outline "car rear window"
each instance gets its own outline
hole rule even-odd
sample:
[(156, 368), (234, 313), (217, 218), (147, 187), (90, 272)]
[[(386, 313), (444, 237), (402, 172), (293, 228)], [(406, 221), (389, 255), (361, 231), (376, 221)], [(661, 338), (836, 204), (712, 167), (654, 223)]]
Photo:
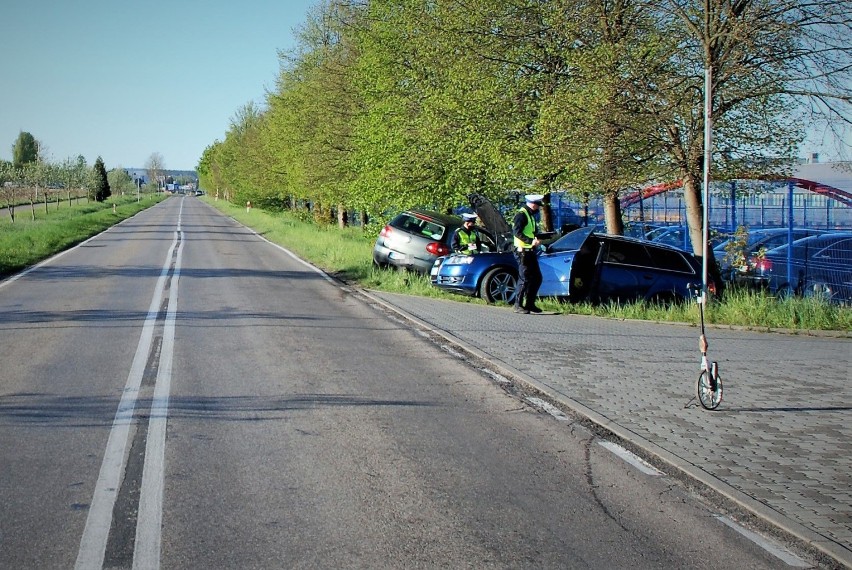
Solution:
[(446, 227), (436, 221), (421, 218), (409, 213), (402, 213), (392, 220), (389, 224), (393, 227), (415, 235), (420, 235), (437, 240), (441, 240), (445, 235)]

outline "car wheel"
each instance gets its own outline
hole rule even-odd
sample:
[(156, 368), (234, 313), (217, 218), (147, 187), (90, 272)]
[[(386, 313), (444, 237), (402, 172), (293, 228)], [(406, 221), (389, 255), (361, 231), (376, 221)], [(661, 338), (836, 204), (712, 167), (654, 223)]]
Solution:
[(481, 298), (490, 303), (501, 301), (508, 303), (513, 303), (517, 292), (517, 276), (510, 271), (504, 268), (494, 268), (489, 271), (482, 280), (480, 287), (480, 294)]
[(822, 282), (817, 282), (807, 286), (804, 290), (804, 296), (806, 297), (818, 299), (823, 301), (830, 302), (834, 297), (834, 292), (830, 284)]

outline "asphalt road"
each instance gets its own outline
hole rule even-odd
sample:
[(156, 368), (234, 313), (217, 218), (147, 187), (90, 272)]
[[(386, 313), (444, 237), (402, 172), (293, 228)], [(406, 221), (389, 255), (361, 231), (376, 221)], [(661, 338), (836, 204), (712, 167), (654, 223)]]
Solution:
[(601, 437), (580, 423), (559, 421), (502, 389), (499, 381), (462, 362), (405, 323), (194, 198), (173, 197), (25, 274), (0, 284), (0, 568), (673, 568), (780, 568), (786, 563), (713, 515), (712, 509), (676, 482), (641, 470), (611, 452)]

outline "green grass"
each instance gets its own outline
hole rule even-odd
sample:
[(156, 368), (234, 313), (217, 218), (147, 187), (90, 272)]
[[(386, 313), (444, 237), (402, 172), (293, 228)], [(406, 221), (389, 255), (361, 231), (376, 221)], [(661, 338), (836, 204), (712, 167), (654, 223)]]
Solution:
[[(205, 196), (201, 198), (273, 242), (283, 246), (341, 280), (369, 289), (447, 299), (458, 302), (485, 303), (479, 299), (445, 293), (431, 286), (428, 277), (410, 272), (378, 269), (372, 263), (372, 252), (375, 236), (353, 227), (340, 229), (335, 226), (321, 226), (300, 220), (294, 215), (240, 207)], [(14, 225), (8, 218), (0, 218), (0, 276), (9, 275), (82, 241), (129, 217), (163, 199), (164, 195), (144, 195), (139, 204), (133, 196), (118, 197), (103, 203), (82, 203), (69, 207), (53, 209), (45, 216), (44, 208), (36, 207), (36, 221), (31, 220), (30, 208), (18, 208)], [(722, 298), (707, 305), (707, 323), (752, 328), (758, 330), (778, 329), (840, 331), (848, 334), (852, 327), (852, 309), (830, 305), (814, 299), (777, 299), (759, 292), (744, 290), (731, 290)], [(698, 323), (697, 305), (664, 306), (642, 303), (593, 305), (586, 303), (571, 304), (545, 299), (541, 303), (544, 309), (566, 314), (590, 315), (619, 319)]]
[(68, 206), (67, 201), (58, 208), (53, 204), (49, 204), (49, 212), (45, 213), (43, 204), (35, 206), (35, 220), (30, 206), (16, 208), (15, 223), (7, 216), (0, 217), (0, 277), (17, 272), (69, 247), (73, 246), (164, 199), (164, 195), (146, 195), (137, 204), (135, 196), (122, 196), (110, 199), (102, 203), (92, 202), (82, 202)]
[[(428, 277), (408, 272), (377, 269), (372, 263), (372, 249), (376, 235), (366, 235), (358, 228), (323, 227), (298, 220), (293, 214), (275, 213), (254, 209), (248, 212), (243, 208), (205, 197), (208, 202), (275, 243), (283, 246), (334, 276), (369, 289), (448, 299), (460, 302), (485, 303), (479, 299), (445, 293), (431, 286)], [(852, 309), (832, 305), (813, 299), (786, 298), (777, 299), (760, 292), (733, 288), (724, 297), (707, 304), (706, 323), (750, 328), (755, 330), (790, 329), (801, 331), (834, 331), (849, 332), (852, 328)], [(699, 320), (697, 304), (666, 306), (644, 303), (594, 305), (587, 303), (566, 303), (545, 299), (540, 303), (545, 310), (568, 314), (590, 315), (619, 319), (633, 319), (660, 322), (683, 322), (697, 324)]]

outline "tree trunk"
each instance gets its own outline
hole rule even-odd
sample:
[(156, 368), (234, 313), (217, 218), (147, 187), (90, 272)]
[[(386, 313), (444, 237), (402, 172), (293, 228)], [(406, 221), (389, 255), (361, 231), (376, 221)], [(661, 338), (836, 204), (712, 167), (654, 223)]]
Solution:
[(365, 209), (360, 212), (360, 221), (362, 230), (367, 227), (367, 226), (369, 222), (369, 217)]
[(688, 230), (692, 246), (693, 254), (700, 256), (703, 254), (702, 248), (703, 240), (702, 233), (703, 219), (703, 215), (701, 191), (701, 183), (691, 174), (685, 174), (683, 177), (683, 189), (686, 208), (686, 213)]
[(344, 205), (339, 203), (337, 210), (337, 219), (339, 228), (343, 229), (348, 226), (348, 214)]
[(623, 235), (624, 231), (624, 227), (621, 214), (620, 200), (617, 190), (607, 190), (604, 195), (604, 204), (605, 220), (607, 233), (615, 235)]
[[(696, 176), (688, 173), (683, 175), (683, 188), (686, 205), (687, 224), (693, 252), (697, 257), (703, 261), (703, 210), (702, 185)], [(724, 285), (714, 253), (713, 248), (708, 246), (708, 280), (714, 282), (718, 295), (724, 291)]]

